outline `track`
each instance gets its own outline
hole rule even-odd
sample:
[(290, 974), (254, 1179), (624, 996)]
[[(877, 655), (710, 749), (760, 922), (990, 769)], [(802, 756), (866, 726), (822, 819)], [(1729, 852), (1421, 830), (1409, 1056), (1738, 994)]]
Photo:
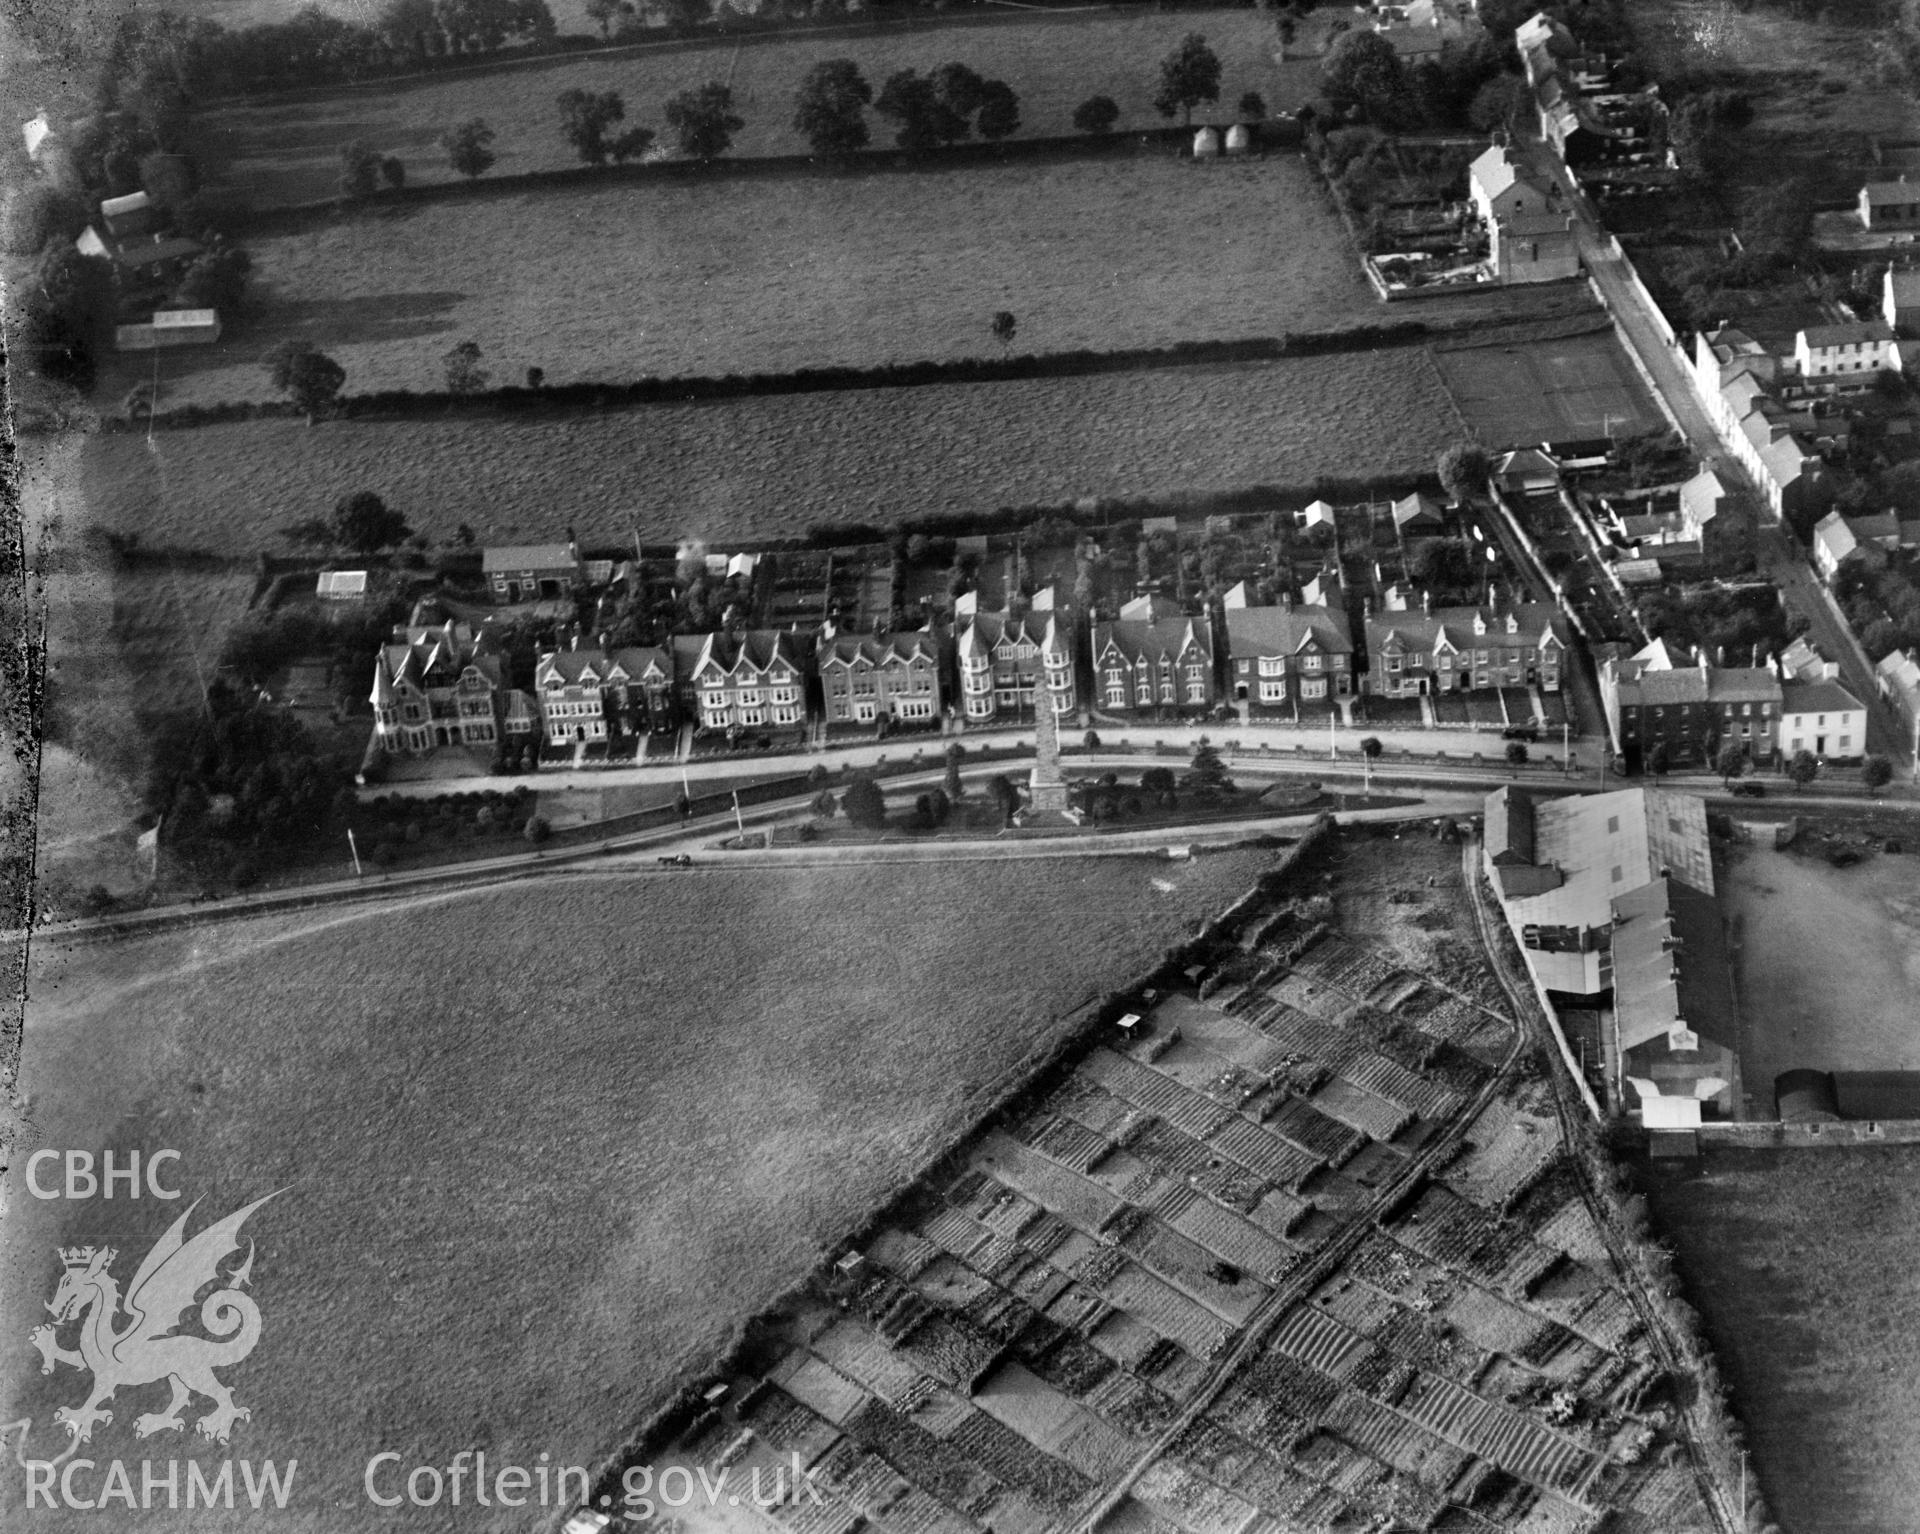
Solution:
[[(1477, 928), (1492, 969), (1508, 997), (1517, 1025), (1517, 1039), (1531, 1038), (1540, 1045), (1563, 1141), (1571, 1152), (1582, 1198), (1604, 1240), (1610, 1261), (1663, 1369), (1677, 1380), (1687, 1373), (1650, 1293), (1650, 1285), (1633, 1262), (1612, 1217), (1612, 1201), (1593, 1186), (1588, 1161), (1576, 1150), (1590, 1120), (1563, 1072), (1530, 983), (1514, 973), (1502, 929), (1489, 911), (1487, 895), (1472, 851), (1478, 844), (1470, 841), (1463, 846), (1463, 874), (1471, 899)], [(1704, 1503), (1722, 1534), (1743, 1534), (1748, 1526), (1742, 1509), (1731, 1509), (1731, 1499), (1703, 1457), (1695, 1411), (1690, 1407), (1679, 1408), (1688, 1460)]]

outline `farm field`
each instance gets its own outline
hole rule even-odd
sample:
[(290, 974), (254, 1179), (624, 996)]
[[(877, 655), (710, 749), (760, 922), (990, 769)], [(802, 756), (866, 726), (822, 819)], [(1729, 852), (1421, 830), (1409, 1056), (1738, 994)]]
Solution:
[(1608, 330), (1556, 339), (1487, 346), (1436, 347), (1435, 362), (1461, 412), (1484, 443), (1496, 449), (1544, 443), (1623, 437), (1665, 430), (1665, 417), (1639, 378), (1616, 336)]
[[(171, 352), (161, 362), (162, 405), (275, 398), (259, 358), (288, 335), (311, 337), (346, 367), (349, 391), (444, 389), (443, 355), (456, 341), (477, 340), (497, 382), (519, 383), (529, 365), (544, 368), (549, 383), (760, 372), (1015, 353), (1114, 349), (1327, 329), (1394, 319), (1362, 280), (1338, 221), (1297, 156), (1207, 165), (1157, 156), (890, 173), (613, 184), (399, 208), (248, 243), (255, 265), (246, 319), (220, 346)], [(152, 358), (125, 356), (102, 383), (104, 399), (151, 375)], [(1506, 309), (1471, 299), (1422, 307), (1420, 318), (1493, 315)], [(1010, 349), (992, 338), (988, 320), (1000, 308), (1017, 314), (1019, 333)]]
[(1920, 1501), (1920, 1460), (1909, 1425), (1920, 1405), (1920, 1337), (1912, 1325), (1920, 1260), (1920, 1148), (1847, 1147), (1797, 1151), (1710, 1151), (1695, 1176), (1669, 1170), (1650, 1174), (1648, 1198), (1655, 1225), (1674, 1249), (1687, 1298), (1698, 1308), (1752, 1448), (1752, 1469), (1783, 1534), (1907, 1534)]
[(1723, 881), (1735, 946), (1737, 990), (1742, 1002), (1742, 1069), (1761, 1116), (1774, 1112), (1773, 1082), (1781, 1072), (1801, 1067), (1823, 1070), (1920, 1070), (1920, 1043), (1913, 1026), (1915, 996), (1920, 994), (1920, 885), (1911, 856), (1880, 855), (1852, 868), (1836, 869), (1817, 857), (1777, 851), (1754, 843), (1735, 847)]
[[(279, 1187), (287, 1190), (250, 1221), (264, 1337), (231, 1383), (253, 1418), (234, 1431), (234, 1455), (300, 1459), (302, 1528), (391, 1528), (360, 1489), (367, 1459), (390, 1449), (406, 1464), (444, 1464), (457, 1446), (484, 1446), (496, 1463), (590, 1463), (735, 1325), (798, 1279), (873, 1206), (924, 1168), (1067, 1015), (1240, 893), (1270, 856), (1248, 852), (1179, 865), (1100, 859), (906, 869), (670, 874), (641, 869), (259, 920), (81, 950), (37, 945), (22, 1076), (38, 1144), (98, 1143), (105, 1126), (136, 1125), (140, 1144), (180, 1149), (179, 1178), (213, 1218)], [(54, 1279), (53, 1245), (111, 1236), (123, 1280), (164, 1225), (141, 1207), (28, 1200), (15, 1180), (3, 1252), (6, 1333), (23, 1338)], [(8, 1412), (35, 1421), (32, 1449), (45, 1453), (76, 1376), (12, 1369)], [(128, 1399), (93, 1446), (138, 1459)], [(461, 1527), (522, 1530), (524, 1514), (462, 1512)], [(161, 1511), (144, 1515), (156, 1528), (238, 1527)]]
[(582, 544), (702, 537), (714, 542), (795, 535), (820, 522), (897, 522), (903, 515), (1262, 484), (1307, 486), (1319, 475), (1425, 473), (1462, 428), (1424, 349), (1411, 347), (1263, 363), (1081, 378), (781, 396), (553, 418), (454, 418), (383, 423), (269, 421), (155, 433), (152, 451), (137, 434), (96, 435), (84, 449), (77, 487), (91, 525), (138, 534), (144, 545), (245, 556), (276, 544), (276, 530), (362, 488), (375, 489), (429, 537), (446, 538), (465, 520), (484, 543), (541, 538), (572, 524)]
[[(1202, 31), (1222, 60), (1221, 102), (1195, 119), (1229, 121), (1241, 93), (1259, 90), (1277, 111), (1273, 20), (1258, 11), (1243, 9), (1142, 15), (1134, 12), (1000, 18), (986, 25), (915, 26), (882, 36), (794, 34), (625, 52), (602, 57), (565, 57), (450, 79), (426, 79), (315, 93), (296, 101), (236, 104), (198, 115), (196, 137), (212, 196), (261, 208), (337, 196), (340, 148), (356, 138), (403, 159), (410, 184), (456, 179), (437, 140), (448, 127), (478, 115), (497, 131), (495, 175), (556, 169), (579, 163), (558, 130), (555, 98), (569, 88), (622, 93), (629, 123), (661, 127), (661, 105), (676, 92), (715, 79), (731, 82), (737, 113), (747, 122), (729, 151), (736, 157), (806, 154), (809, 146), (791, 127), (796, 92), (806, 72), (823, 58), (852, 57), (875, 88), (898, 69), (928, 70), (955, 59), (1011, 85), (1020, 98), (1021, 136), (1066, 135), (1074, 107), (1093, 94), (1110, 94), (1120, 107), (1119, 131), (1168, 125), (1151, 108), (1160, 59), (1189, 31)], [(876, 145), (891, 146), (893, 125), (868, 113)]]

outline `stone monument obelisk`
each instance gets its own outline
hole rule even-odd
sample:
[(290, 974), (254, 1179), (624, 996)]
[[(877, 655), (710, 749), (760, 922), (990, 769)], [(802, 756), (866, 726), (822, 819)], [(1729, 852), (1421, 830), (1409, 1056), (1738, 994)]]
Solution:
[(1027, 803), (1015, 817), (1018, 826), (1079, 825), (1082, 815), (1071, 806), (1068, 787), (1061, 770), (1057, 716), (1043, 676), (1036, 679), (1036, 759), (1027, 784)]

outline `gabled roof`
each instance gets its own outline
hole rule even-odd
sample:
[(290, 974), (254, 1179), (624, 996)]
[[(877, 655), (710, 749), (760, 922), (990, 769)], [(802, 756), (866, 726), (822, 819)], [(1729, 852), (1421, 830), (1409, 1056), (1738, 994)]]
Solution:
[(1890, 267), (1885, 277), (1885, 287), (1891, 294), (1896, 308), (1920, 306), (1920, 268), (1906, 267), (1896, 268)]
[(1527, 447), (1507, 452), (1496, 459), (1494, 465), (1494, 477), (1501, 480), (1521, 476), (1530, 477), (1536, 475), (1559, 476), (1559, 464), (1541, 448)]
[(696, 673), (714, 664), (727, 674), (766, 671), (781, 662), (797, 671), (803, 668), (803, 655), (811, 649), (811, 638), (792, 630), (755, 629), (736, 637), (725, 633), (706, 634), (692, 668)]
[(1789, 434), (1761, 448), (1759, 456), (1777, 483), (1784, 487), (1797, 481), (1816, 460), (1817, 455), (1812, 454), (1796, 439)]
[(1486, 856), (1497, 862), (1504, 859), (1531, 866), (1535, 860), (1535, 822), (1533, 800), (1524, 790), (1504, 785), (1488, 796), (1485, 808), (1484, 833), (1484, 849)]
[(1438, 502), (1422, 492), (1414, 492), (1394, 502), (1392, 506), (1392, 514), (1396, 528), (1404, 528), (1413, 523), (1438, 523), (1442, 521), (1442, 510)]
[(1205, 618), (1177, 616), (1153, 623), (1134, 620), (1123, 620), (1095, 625), (1091, 643), (1092, 654), (1097, 665), (1111, 648), (1116, 648), (1132, 665), (1155, 660), (1168, 665), (1190, 650), (1210, 661), (1213, 653), (1210, 626)]
[(1885, 685), (1903, 692), (1910, 692), (1920, 695), (1920, 663), (1911, 652), (1892, 651), (1876, 664), (1876, 675)]
[(1119, 616), (1121, 620), (1155, 623), (1182, 616), (1182, 609), (1177, 602), (1158, 594), (1147, 594), (1132, 598), (1121, 606)]
[(578, 564), (575, 550), (565, 542), (541, 545), (488, 547), (483, 550), (482, 573), (508, 573), (532, 569), (576, 568)]
[(1352, 654), (1353, 647), (1344, 609), (1321, 605), (1300, 605), (1290, 608), (1279, 606), (1231, 608), (1225, 612), (1229, 654), (1238, 660), (1296, 654), (1311, 641), (1323, 652), (1333, 654)]
[(1469, 168), (1470, 179), (1477, 190), (1490, 199), (1497, 198), (1516, 185), (1522, 185), (1540, 194), (1543, 198), (1549, 195), (1549, 186), (1538, 178), (1531, 169), (1515, 158), (1505, 146), (1496, 144), (1490, 147), (1472, 162)]
[(985, 657), (1003, 640), (1014, 644), (1029, 643), (1061, 660), (1066, 657), (1065, 646), (1059, 635), (1057, 623), (1059, 612), (1028, 612), (1016, 617), (1004, 611), (971, 613), (955, 632), (955, 643), (962, 656)]
[(893, 662), (909, 664), (918, 658), (936, 664), (940, 655), (938, 637), (927, 630), (885, 632), (878, 636), (847, 633), (821, 637), (817, 650), (818, 667), (822, 670), (833, 664), (849, 666), (861, 661), (877, 666)]
[(1861, 189), (1868, 206), (1912, 205), (1920, 202), (1920, 184), (1897, 179), (1893, 181), (1868, 183)]
[(1795, 341), (1811, 348), (1837, 347), (1848, 344), (1887, 343), (1894, 339), (1892, 332), (1883, 319), (1807, 327), (1799, 332)]
[[(1551, 604), (1531, 603), (1500, 609), (1469, 607), (1439, 608), (1424, 613), (1410, 610), (1370, 616), (1365, 623), (1367, 649), (1372, 653), (1394, 646), (1416, 651), (1446, 647), (1459, 651), (1478, 647), (1491, 648), (1490, 639), (1531, 648), (1566, 647), (1565, 622)], [(1509, 633), (1509, 619), (1513, 620), (1515, 628)]]
[(1788, 681), (1782, 684), (1782, 714), (1833, 713), (1860, 712), (1864, 705), (1838, 683), (1830, 680), (1808, 682)]

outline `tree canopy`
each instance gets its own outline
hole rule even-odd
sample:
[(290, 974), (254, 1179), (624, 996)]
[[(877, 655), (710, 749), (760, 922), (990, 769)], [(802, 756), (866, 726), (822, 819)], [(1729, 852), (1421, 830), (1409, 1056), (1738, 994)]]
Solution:
[(676, 93), (665, 105), (663, 115), (681, 153), (698, 160), (711, 160), (719, 157), (731, 146), (733, 135), (745, 126), (745, 121), (733, 111), (733, 97), (730, 88), (718, 81), (709, 81), (697, 88)]
[(867, 146), (870, 134), (863, 110), (874, 102), (873, 90), (854, 61), (845, 57), (820, 61), (806, 74), (797, 98), (793, 128), (804, 136), (815, 154), (834, 157), (849, 155)]
[(1322, 89), (1330, 105), (1338, 112), (1356, 111), (1369, 121), (1388, 128), (1406, 125), (1412, 115), (1409, 82), (1403, 64), (1389, 41), (1373, 30), (1352, 30), (1342, 35), (1328, 52), (1322, 67)]
[(286, 394), (306, 413), (309, 423), (335, 403), (345, 382), (345, 370), (333, 359), (304, 340), (288, 339), (270, 354), (266, 366), (273, 387)]
[(483, 118), (475, 117), (449, 130), (441, 136), (440, 144), (448, 151), (449, 165), (455, 172), (471, 180), (478, 177), (495, 164), (496, 158), (491, 148), (496, 136)]
[(410, 536), (411, 530), (404, 515), (387, 506), (383, 499), (372, 491), (362, 490), (344, 496), (336, 503), (330, 525), (334, 540), (339, 546), (364, 554), (371, 554), (400, 543)]
[(1110, 132), (1117, 122), (1120, 114), (1118, 105), (1110, 96), (1096, 95), (1085, 100), (1075, 109), (1071, 123), (1079, 132), (1096, 135), (1103, 135)]
[(1163, 59), (1160, 68), (1160, 83), (1152, 105), (1161, 116), (1171, 119), (1177, 112), (1184, 113), (1184, 123), (1190, 126), (1192, 109), (1202, 101), (1217, 102), (1220, 94), (1221, 63), (1201, 33), (1188, 33), (1178, 46)]
[(840, 809), (850, 823), (870, 830), (884, 825), (886, 812), (884, 793), (874, 779), (862, 776), (854, 779), (842, 794)]
[(618, 162), (644, 154), (656, 137), (651, 129), (636, 126), (614, 136), (613, 127), (625, 118), (624, 100), (618, 92), (595, 93), (573, 88), (556, 98), (561, 114), (561, 133), (584, 163), (602, 165), (610, 158)]

